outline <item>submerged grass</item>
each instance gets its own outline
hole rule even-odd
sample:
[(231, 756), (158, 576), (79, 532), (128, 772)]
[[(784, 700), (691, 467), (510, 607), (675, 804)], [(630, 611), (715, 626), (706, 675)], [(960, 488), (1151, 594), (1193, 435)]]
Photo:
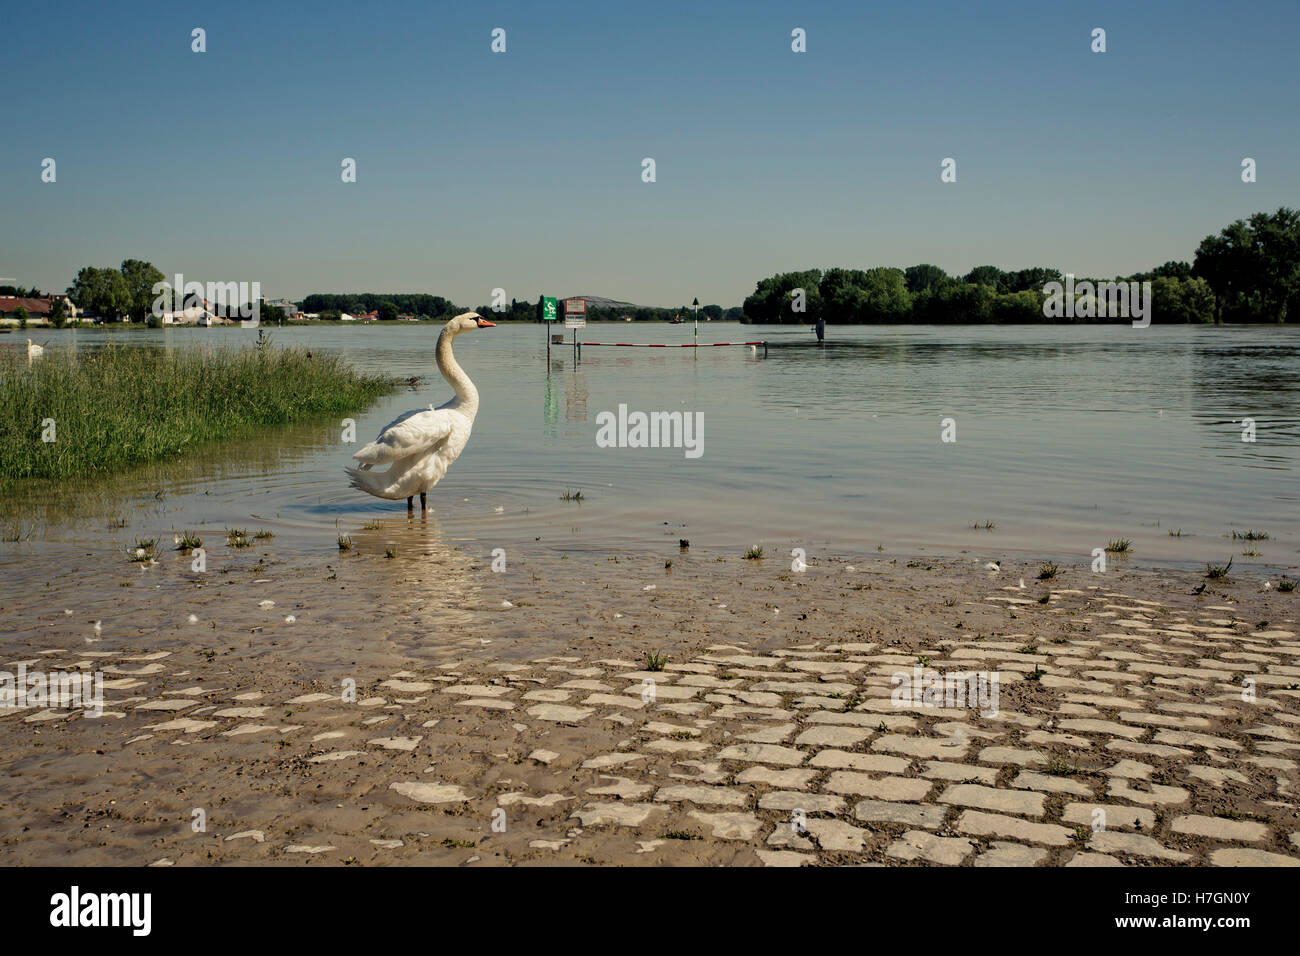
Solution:
[(295, 348), (247, 347), (238, 350), (200, 347), (169, 349), (112, 343), (73, 354), (54, 347), (29, 368), (25, 355), (17, 350), (0, 350), (0, 488), (28, 478), (57, 479), (102, 475), (147, 462), (172, 458), (210, 442), (251, 437), (260, 429), (360, 410), (398, 386), (391, 377), (358, 373), (339, 358)]

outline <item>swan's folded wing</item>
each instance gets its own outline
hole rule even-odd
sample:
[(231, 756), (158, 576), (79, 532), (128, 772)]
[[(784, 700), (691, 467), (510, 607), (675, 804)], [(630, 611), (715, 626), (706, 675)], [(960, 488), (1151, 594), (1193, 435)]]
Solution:
[(457, 424), (457, 418), (464, 418), (451, 409), (428, 409), (405, 413), (384, 428), (376, 440), (359, 449), (353, 456), (355, 460), (371, 465), (383, 464), (413, 455), (428, 452), (449, 437)]

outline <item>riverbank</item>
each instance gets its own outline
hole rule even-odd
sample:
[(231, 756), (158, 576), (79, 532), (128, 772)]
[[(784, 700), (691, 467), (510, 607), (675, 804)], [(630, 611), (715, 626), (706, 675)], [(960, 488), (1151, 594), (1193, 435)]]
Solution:
[(334, 355), (305, 349), (248, 346), (240, 349), (121, 347), (111, 344), (75, 353), (50, 345), (38, 357), (28, 358), (26, 351), (0, 350), (0, 488), (25, 479), (63, 479), (109, 474), (141, 463), (168, 460), (215, 442), (249, 437), (261, 430), (360, 410), (396, 389), (398, 383), (389, 376), (358, 372)]
[[(3, 666), (103, 672), (104, 716), (40, 706), (0, 712), (0, 800), (7, 822), (0, 844), (15, 864), (660, 864), (1231, 865), (1300, 863), (1296, 756), (1300, 756), (1300, 594), (1263, 590), (1264, 578), (1118, 568), (1101, 575), (1066, 568), (1051, 582), (1036, 581), (1037, 565), (930, 559), (914, 566), (873, 555), (825, 556), (798, 573), (786, 562), (689, 549), (673, 557), (627, 552), (512, 551), (506, 571), (494, 574), (491, 557), (436, 540), (385, 559), (383, 530), (355, 534), (351, 552), (313, 559), (260, 542), (201, 575), (184, 554), (164, 553), (156, 565), (41, 546), (39, 560), (66, 571), (40, 588), (4, 593)], [(975, 708), (893, 698), (893, 674), (935, 671), (997, 674), (998, 700)], [(33, 561), (37, 555), (10, 550), (0, 563)]]

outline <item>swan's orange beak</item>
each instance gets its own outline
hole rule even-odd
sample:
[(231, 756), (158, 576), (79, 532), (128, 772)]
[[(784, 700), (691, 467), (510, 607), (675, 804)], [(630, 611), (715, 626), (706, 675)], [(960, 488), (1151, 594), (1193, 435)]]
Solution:
[(481, 317), (477, 318), (477, 324), (479, 328), (495, 327), (495, 323), (485, 319)]

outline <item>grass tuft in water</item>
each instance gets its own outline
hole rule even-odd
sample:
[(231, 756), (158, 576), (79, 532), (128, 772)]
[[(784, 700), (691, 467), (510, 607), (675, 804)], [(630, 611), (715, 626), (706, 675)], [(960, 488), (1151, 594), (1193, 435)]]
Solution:
[(1038, 580), (1049, 580), (1055, 578), (1059, 571), (1059, 565), (1052, 563), (1046, 563), (1039, 566)]
[(764, 550), (761, 545), (754, 545), (748, 549), (744, 555), (744, 558), (748, 560), (758, 560), (763, 558)]
[(158, 557), (158, 553), (156, 547), (157, 543), (156, 539), (138, 539), (135, 546), (129, 553), (129, 557), (132, 562), (142, 563), (156, 561)]
[(647, 651), (644, 656), (644, 661), (645, 669), (649, 671), (656, 672), (663, 671), (668, 660), (667, 656), (655, 651)]
[(176, 537), (176, 550), (181, 551), (191, 551), (202, 547), (202, 539), (198, 535), (186, 530)]
[(1283, 577), (1279, 582), (1277, 589), (1279, 592), (1290, 593), (1295, 591), (1297, 582), (1295, 580)]
[(1233, 562), (1231, 556), (1226, 565), (1217, 565), (1207, 562), (1206, 569), (1206, 577), (1212, 579), (1220, 579), (1226, 577), (1228, 574)]
[[(199, 346), (169, 349), (113, 343), (76, 352), (50, 347), (40, 362), (29, 368), (21, 350), (0, 349), (0, 489), (27, 479), (62, 479), (104, 475), (146, 462), (174, 458), (210, 442), (253, 437), (263, 429), (360, 410), (397, 387), (390, 377), (360, 374), (337, 357), (294, 348), (256, 348), (222, 349)], [(41, 441), (41, 422), (52, 418), (57, 425), (56, 441)]]
[(1107, 552), (1119, 554), (1130, 552), (1132, 543), (1130, 539), (1116, 539), (1109, 542), (1105, 549)]

